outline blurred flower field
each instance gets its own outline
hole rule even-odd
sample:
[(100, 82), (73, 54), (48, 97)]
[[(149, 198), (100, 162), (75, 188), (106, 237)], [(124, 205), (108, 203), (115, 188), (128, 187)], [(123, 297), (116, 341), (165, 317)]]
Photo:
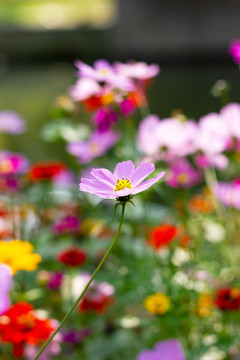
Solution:
[[(53, 100), (52, 119), (43, 126), (39, 135), (48, 143), (58, 143), (67, 160), (62, 162), (62, 156), (53, 159), (50, 155), (38, 162), (31, 162), (25, 154), (11, 151), (2, 146), (0, 160), (0, 359), (43, 360), (57, 359), (114, 360), (240, 360), (240, 289), (239, 272), (240, 250), (239, 214), (240, 202), (240, 103), (231, 101), (228, 82), (220, 80), (213, 84), (212, 93), (221, 103), (221, 111), (204, 114), (198, 119), (190, 119), (180, 110), (174, 108), (168, 118), (161, 118), (159, 114), (152, 114), (147, 91), (162, 77), (159, 65), (142, 62), (110, 63), (105, 60), (97, 60), (92, 66), (76, 60), (76, 83), (66, 89), (66, 93)], [(28, 130), (26, 121), (18, 114), (10, 109), (4, 109), (0, 114), (0, 128), (1, 144), (5, 144), (5, 136), (13, 140)], [(236, 78), (240, 62), (240, 46), (238, 40), (233, 40), (229, 51), (236, 64)], [(46, 348), (41, 348), (57, 332)], [(93, 273), (101, 267), (91, 283)], [(69, 316), (62, 322), (70, 309)]]

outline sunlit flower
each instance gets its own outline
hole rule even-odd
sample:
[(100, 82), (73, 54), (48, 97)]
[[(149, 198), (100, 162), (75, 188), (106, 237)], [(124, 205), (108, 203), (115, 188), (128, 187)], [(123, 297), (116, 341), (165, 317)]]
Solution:
[(112, 199), (125, 199), (131, 196), (146, 190), (152, 186), (164, 176), (165, 172), (159, 173), (155, 178), (144, 181), (143, 180), (149, 176), (155, 169), (154, 164), (145, 162), (140, 163), (140, 164), (136, 169), (132, 161), (128, 160), (129, 161), (124, 161), (117, 164), (113, 173), (108, 170), (103, 168), (97, 169), (92, 169), (91, 174), (94, 177), (90, 179), (84, 178), (81, 179), (80, 188), (81, 191), (92, 193), (99, 196), (103, 198)]
[(152, 229), (149, 234), (149, 241), (152, 246), (156, 249), (167, 246), (174, 240), (176, 239), (178, 233), (178, 229), (176, 226), (169, 224), (163, 224), (152, 228)]
[(224, 311), (230, 310), (231, 311), (235, 311), (240, 309), (240, 289), (236, 288), (225, 287), (223, 288), (218, 289), (215, 295), (214, 303), (216, 304), (218, 308)]
[(0, 132), (2, 132), (12, 134), (20, 134), (26, 131), (26, 125), (25, 121), (21, 118), (20, 118), (18, 114), (12, 111), (1, 111), (0, 114)]
[(80, 163), (87, 163), (91, 161), (95, 158), (101, 156), (106, 153), (106, 151), (114, 145), (117, 141), (119, 137), (118, 134), (110, 130), (109, 131), (101, 132), (96, 131), (92, 134), (88, 140), (69, 143), (67, 147), (67, 151), (71, 154), (77, 157)]
[(86, 260), (86, 254), (84, 250), (77, 247), (71, 247), (69, 248), (64, 250), (60, 252), (57, 256), (58, 261), (59, 261), (64, 264), (71, 267), (76, 267), (82, 265)]
[(152, 295), (151, 295), (146, 298), (143, 303), (144, 307), (152, 314), (158, 315), (162, 315), (166, 313), (169, 310), (170, 306), (170, 301), (169, 297), (164, 294), (160, 292), (157, 293)]
[(155, 344), (154, 348), (153, 350), (149, 349), (144, 350), (139, 354), (138, 355), (136, 360), (185, 360), (185, 358), (182, 347), (179, 341), (174, 339), (170, 339), (172, 340), (161, 341)]
[(18, 240), (14, 240), (10, 241), (0, 241), (0, 263), (3, 263), (9, 265), (15, 275), (19, 270), (32, 271), (36, 270), (39, 262), (41, 261), (41, 255), (33, 253), (34, 248), (30, 242)]
[(233, 57), (233, 61), (238, 65), (240, 65), (240, 41), (239, 39), (235, 39), (231, 41), (229, 49), (229, 54)]
[(36, 182), (44, 180), (53, 180), (54, 178), (55, 177), (64, 172), (67, 170), (65, 165), (63, 163), (56, 161), (45, 161), (47, 162), (42, 162), (36, 163), (33, 165), (29, 171), (29, 177), (31, 181)]
[(28, 303), (24, 302), (18, 302), (13, 305), (4, 315), (0, 317), (0, 333), (1, 339), (3, 343), (11, 343), (13, 347), (13, 355), (18, 358), (22, 358), (24, 351), (24, 344), (36, 345), (42, 340), (47, 340), (52, 332), (56, 326), (51, 320), (43, 320), (37, 317), (34, 313), (34, 309), (32, 305)]
[(0, 262), (0, 315), (4, 314), (8, 309), (10, 306), (10, 302), (9, 293), (12, 286), (12, 272), (10, 267), (4, 264), (1, 264)]

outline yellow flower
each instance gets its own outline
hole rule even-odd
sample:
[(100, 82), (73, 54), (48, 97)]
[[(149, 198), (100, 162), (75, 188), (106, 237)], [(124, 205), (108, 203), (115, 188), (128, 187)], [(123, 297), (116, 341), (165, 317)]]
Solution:
[(213, 301), (212, 297), (208, 294), (201, 294), (198, 299), (197, 309), (199, 315), (205, 317), (210, 316), (213, 308)]
[(32, 253), (34, 249), (32, 244), (26, 241), (16, 240), (12, 240), (10, 241), (0, 241), (0, 263), (4, 263), (11, 267), (14, 274), (15, 274), (20, 270), (33, 271), (37, 269), (37, 265), (41, 260), (41, 255)]
[(162, 315), (166, 313), (169, 310), (170, 306), (170, 301), (169, 297), (164, 294), (159, 292), (159, 293), (154, 294), (149, 296), (144, 300), (143, 304), (144, 306), (150, 313), (155, 314)]

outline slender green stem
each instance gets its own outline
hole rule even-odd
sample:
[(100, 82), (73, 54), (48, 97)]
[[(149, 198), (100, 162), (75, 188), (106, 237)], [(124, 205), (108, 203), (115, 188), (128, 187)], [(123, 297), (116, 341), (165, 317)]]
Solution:
[(122, 212), (120, 221), (118, 229), (116, 234), (110, 246), (101, 261), (92, 275), (89, 281), (80, 295), (71, 308), (65, 316), (61, 322), (58, 327), (54, 332), (49, 339), (44, 345), (37, 355), (33, 360), (37, 360), (52, 340), (54, 337), (62, 327), (71, 314), (78, 304), (87, 290), (90, 285), (107, 258), (113, 247), (119, 236), (123, 222), (124, 216), (125, 207), (126, 203), (122, 201), (121, 206), (122, 204)]

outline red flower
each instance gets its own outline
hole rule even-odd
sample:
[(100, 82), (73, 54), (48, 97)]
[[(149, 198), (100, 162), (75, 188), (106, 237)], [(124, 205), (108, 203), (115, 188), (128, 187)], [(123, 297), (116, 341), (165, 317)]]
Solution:
[(12, 343), (13, 347), (13, 353), (15, 357), (23, 357), (24, 344), (36, 345), (42, 340), (47, 340), (54, 329), (51, 320), (43, 320), (38, 318), (33, 312), (34, 308), (29, 304), (25, 302), (18, 302), (11, 307), (4, 315), (0, 317), (0, 333), (2, 342)]
[(43, 180), (52, 180), (53, 178), (61, 173), (66, 171), (66, 167), (63, 163), (51, 161), (52, 162), (41, 162), (35, 164), (29, 171), (29, 178), (30, 180), (35, 182)]
[(86, 112), (93, 112), (100, 108), (102, 106), (101, 97), (95, 96), (93, 96), (83, 101), (83, 104), (84, 102)]
[(154, 248), (157, 249), (166, 246), (172, 241), (176, 238), (178, 230), (174, 225), (167, 224), (163, 224), (155, 227), (152, 229), (149, 235), (149, 241)]
[(114, 297), (102, 294), (96, 293), (97, 294), (92, 294), (88, 293), (88, 294), (84, 296), (84, 297), (78, 306), (79, 311), (81, 312), (85, 312), (92, 311), (98, 313), (104, 313), (108, 307), (114, 303)]
[(84, 251), (81, 249), (76, 247), (72, 247), (63, 251), (58, 254), (57, 259), (62, 263), (69, 266), (74, 267), (81, 265), (85, 262), (87, 256), (86, 255), (85, 251)]
[(218, 308), (219, 308), (224, 311), (229, 310), (233, 311), (235, 310), (239, 310), (240, 306), (240, 290), (236, 288), (231, 288), (225, 287), (227, 288), (222, 288), (217, 291), (216, 296), (214, 301)]

